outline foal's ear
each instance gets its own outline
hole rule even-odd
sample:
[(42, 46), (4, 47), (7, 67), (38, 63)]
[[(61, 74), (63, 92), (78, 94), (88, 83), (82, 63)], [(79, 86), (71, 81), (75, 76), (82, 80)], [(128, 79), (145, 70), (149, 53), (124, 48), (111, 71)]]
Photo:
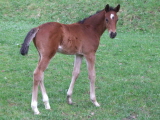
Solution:
[(105, 8), (105, 11), (108, 12), (109, 12), (109, 4), (107, 4)]
[(120, 8), (120, 4), (115, 8), (114, 9), (115, 12), (119, 12)]

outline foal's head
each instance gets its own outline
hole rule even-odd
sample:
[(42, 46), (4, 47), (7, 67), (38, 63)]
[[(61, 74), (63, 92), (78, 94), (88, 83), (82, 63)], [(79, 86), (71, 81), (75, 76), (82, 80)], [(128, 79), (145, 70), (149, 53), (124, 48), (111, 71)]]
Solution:
[(116, 32), (116, 24), (118, 20), (117, 12), (119, 11), (120, 7), (120, 5), (119, 5), (116, 7), (115, 8), (109, 7), (108, 3), (105, 8), (105, 16), (106, 28), (108, 29), (110, 36), (110, 38), (115, 38), (117, 33)]

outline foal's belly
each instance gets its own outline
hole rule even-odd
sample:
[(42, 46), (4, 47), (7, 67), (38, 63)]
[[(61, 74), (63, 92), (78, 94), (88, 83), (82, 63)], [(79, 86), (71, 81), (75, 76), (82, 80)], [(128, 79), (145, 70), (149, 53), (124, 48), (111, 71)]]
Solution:
[(66, 47), (65, 45), (59, 45), (58, 48), (57, 52), (64, 54), (72, 55), (79, 54), (83, 54), (80, 48), (78, 47), (80, 46), (70, 46)]

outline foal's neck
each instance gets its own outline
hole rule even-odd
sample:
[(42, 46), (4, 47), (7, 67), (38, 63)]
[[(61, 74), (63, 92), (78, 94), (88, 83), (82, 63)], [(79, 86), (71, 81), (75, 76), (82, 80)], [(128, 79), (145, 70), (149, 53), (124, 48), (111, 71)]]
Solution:
[(89, 25), (93, 27), (97, 34), (100, 36), (103, 34), (106, 29), (105, 22), (105, 11), (103, 10), (101, 11), (100, 11), (93, 15), (87, 19), (86, 19), (84, 23), (85, 25)]

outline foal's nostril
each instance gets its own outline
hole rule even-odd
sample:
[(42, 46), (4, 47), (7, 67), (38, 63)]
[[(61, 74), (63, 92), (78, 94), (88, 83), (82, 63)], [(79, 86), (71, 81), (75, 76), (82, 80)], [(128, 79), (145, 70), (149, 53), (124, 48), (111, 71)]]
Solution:
[(116, 32), (111, 32), (110, 34), (110, 38), (115, 38), (117, 34)]

